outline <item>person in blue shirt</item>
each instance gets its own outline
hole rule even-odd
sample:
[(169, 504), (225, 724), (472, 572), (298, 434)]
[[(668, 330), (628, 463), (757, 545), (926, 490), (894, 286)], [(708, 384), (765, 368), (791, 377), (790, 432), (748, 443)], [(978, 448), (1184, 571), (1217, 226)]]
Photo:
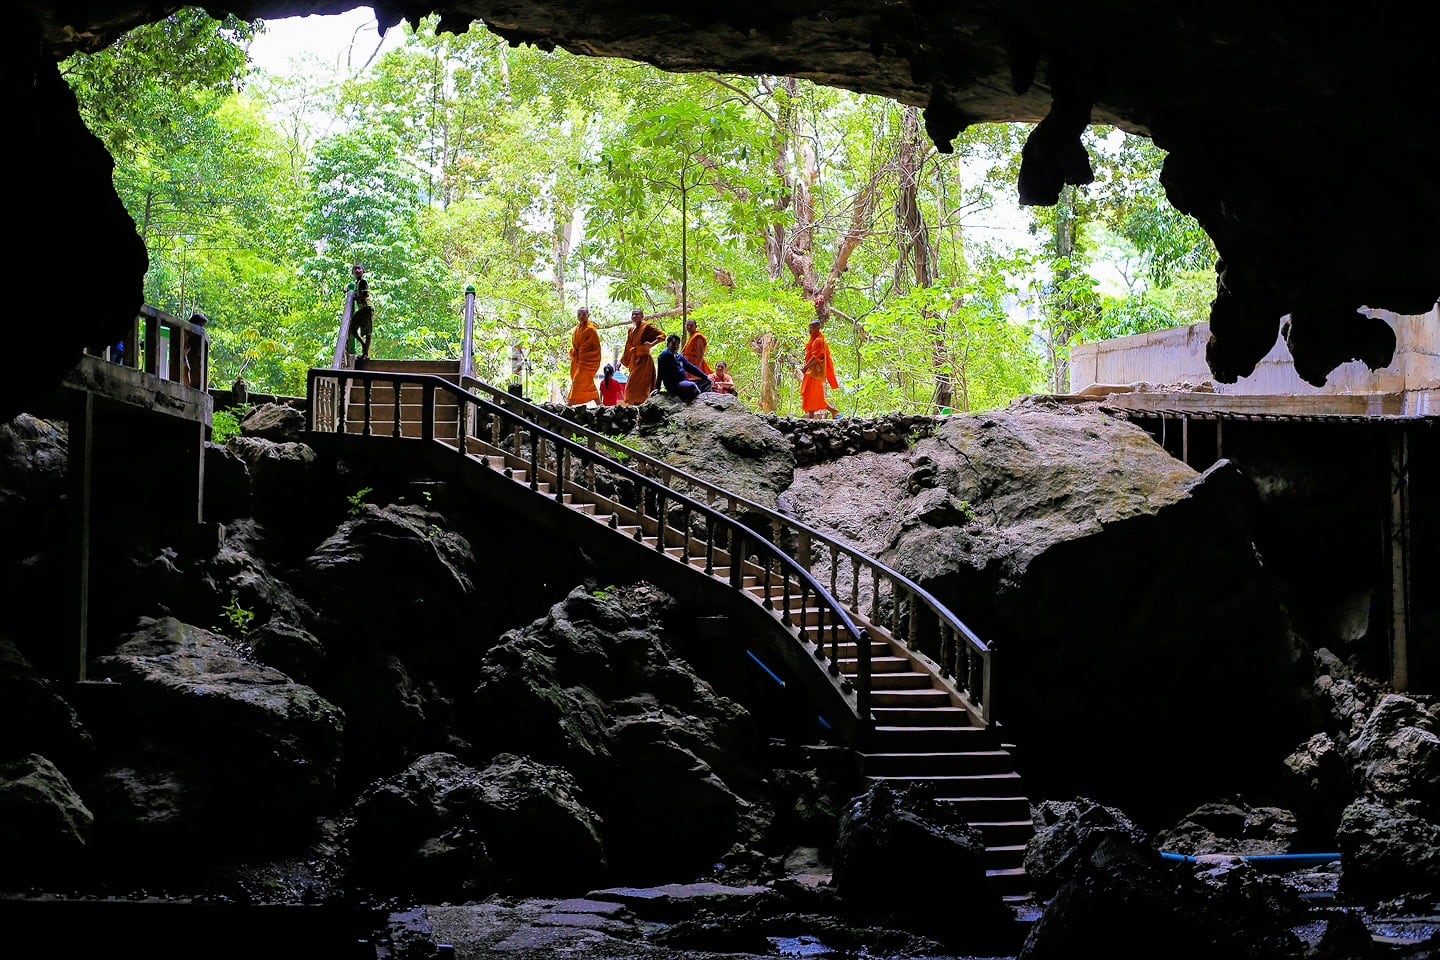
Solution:
[[(708, 391), (712, 384), (710, 378), (698, 367), (683, 356), (680, 350), (681, 337), (672, 333), (666, 340), (666, 348), (656, 358), (657, 375), (664, 390), (688, 402), (693, 400), (702, 392)], [(693, 375), (696, 379), (687, 379), (686, 374)]]

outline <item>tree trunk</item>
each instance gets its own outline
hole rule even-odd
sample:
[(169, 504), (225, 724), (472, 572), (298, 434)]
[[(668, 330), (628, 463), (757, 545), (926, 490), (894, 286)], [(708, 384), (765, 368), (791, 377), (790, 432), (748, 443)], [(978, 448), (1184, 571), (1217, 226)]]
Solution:
[[(1065, 185), (1056, 208), (1054, 244), (1057, 261), (1066, 265), (1063, 269), (1057, 270), (1055, 279), (1058, 287), (1077, 273), (1071, 265), (1076, 251), (1076, 222), (1078, 218), (1075, 189), (1072, 185)], [(1066, 316), (1073, 316), (1076, 308), (1073, 296), (1068, 295), (1057, 303), (1059, 315), (1052, 325), (1050, 352), (1052, 371), (1051, 391), (1058, 394), (1068, 391), (1069, 376), (1066, 349), (1075, 332)]]
[(565, 300), (566, 265), (571, 248), (574, 216), (572, 211), (559, 205), (555, 211), (555, 221), (552, 233), (552, 256), (553, 286), (563, 308)]
[(775, 413), (778, 408), (778, 392), (776, 386), (776, 376), (773, 360), (774, 349), (777, 341), (773, 333), (765, 332), (758, 338), (757, 347), (760, 354), (760, 372), (761, 390), (759, 402), (760, 413)]
[[(919, 182), (926, 158), (925, 152), (928, 140), (924, 139), (918, 107), (906, 107), (903, 112), (901, 137), (897, 158), (899, 189), (897, 200), (897, 221), (900, 240), (900, 255), (897, 261), (897, 286), (904, 287), (900, 273), (908, 262), (915, 290), (932, 287), (938, 277), (935, 254), (919, 203)], [(950, 358), (945, 336), (945, 318), (941, 316), (928, 315), (931, 345), (931, 365), (934, 384), (932, 407), (935, 411), (953, 406), (953, 382), (950, 371)]]

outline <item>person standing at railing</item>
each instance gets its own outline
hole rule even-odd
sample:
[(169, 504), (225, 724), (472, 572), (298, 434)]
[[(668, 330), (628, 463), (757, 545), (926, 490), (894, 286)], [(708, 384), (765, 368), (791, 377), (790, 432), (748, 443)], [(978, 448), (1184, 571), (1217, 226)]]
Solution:
[(666, 336), (663, 330), (645, 318), (642, 309), (634, 308), (631, 314), (632, 327), (628, 335), (621, 363), (629, 371), (625, 399), (626, 405), (637, 405), (645, 402), (656, 388), (656, 373), (654, 359), (651, 352), (654, 346), (665, 341)]
[(357, 263), (351, 268), (355, 283), (355, 287), (351, 318), (347, 341), (347, 348), (350, 341), (358, 341), (361, 348), (360, 357), (369, 358), (373, 328), (373, 311), (369, 297), (369, 286), (363, 266)]
[(572, 336), (572, 346), (569, 354), (571, 383), (567, 403), (572, 406), (582, 405), (601, 400), (595, 381), (603, 355), (598, 329), (591, 321), (589, 309), (582, 306), (577, 311), (577, 324)]
[(206, 389), (205, 360), (205, 336), (204, 329), (209, 319), (204, 313), (196, 311), (190, 318), (189, 322), (199, 328), (199, 331), (183, 330), (182, 335), (184, 339), (183, 352), (183, 385), (192, 389)]

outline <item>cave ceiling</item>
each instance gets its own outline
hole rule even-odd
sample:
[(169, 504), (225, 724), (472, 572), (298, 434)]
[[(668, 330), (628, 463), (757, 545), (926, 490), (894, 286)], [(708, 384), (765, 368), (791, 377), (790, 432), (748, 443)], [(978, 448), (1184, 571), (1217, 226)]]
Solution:
[[(1207, 356), (1215, 377), (1226, 383), (1247, 375), (1283, 334), (1301, 375), (1318, 384), (1339, 364), (1357, 358), (1376, 368), (1390, 363), (1395, 341), (1386, 324), (1356, 311), (1363, 306), (1419, 315), (1440, 299), (1440, 103), (1433, 33), (1418, 6), (1383, 3), (1347, 9), (1229, 2), (860, 2), (856, 0), (692, 0), (472, 0), (372, 5), (383, 27), (438, 12), (444, 29), (463, 31), (476, 19), (512, 42), (646, 61), (667, 70), (786, 74), (923, 106), (928, 132), (942, 150), (967, 123), (1033, 121), (1016, 190), (1022, 203), (1051, 204), (1064, 183), (1087, 183), (1090, 167), (1079, 137), (1087, 124), (1107, 124), (1150, 137), (1169, 154), (1161, 177), (1173, 204), (1202, 223), (1221, 255)], [(24, 393), (58, 380), (84, 347), (115, 340), (140, 302), (145, 255), (109, 184), (109, 160), (82, 128), (55, 64), (72, 51), (99, 49), (130, 28), (167, 14), (181, 5), (130, 0), (80, 0), (54, 5), (21, 1), (9, 33), (8, 101), (30, 138), (19, 167), (31, 186), (11, 229), (22, 239), (18, 275), (37, 289), (19, 304), (42, 322), (25, 324), (19, 344), (32, 361), (0, 400), (0, 415), (12, 415)], [(208, 6), (210, 14), (265, 18), (344, 12), (356, 3), (237, 0)], [(77, 284), (85, 284), (83, 309), (70, 306)]]

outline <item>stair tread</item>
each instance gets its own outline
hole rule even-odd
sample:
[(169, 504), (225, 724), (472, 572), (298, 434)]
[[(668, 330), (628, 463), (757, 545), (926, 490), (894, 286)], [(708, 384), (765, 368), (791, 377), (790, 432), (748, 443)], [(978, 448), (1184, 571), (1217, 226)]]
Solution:
[(895, 780), (937, 782), (972, 781), (979, 780), (1020, 780), (1020, 775), (1012, 770), (994, 773), (964, 774), (868, 774), (866, 779), (875, 780)]
[(864, 752), (859, 755), (865, 758), (884, 758), (888, 759), (905, 757), (933, 759), (943, 757), (996, 757), (1009, 755), (1008, 751), (997, 749), (992, 750), (954, 751), (919, 751), (909, 752), (905, 751), (869, 752)]

